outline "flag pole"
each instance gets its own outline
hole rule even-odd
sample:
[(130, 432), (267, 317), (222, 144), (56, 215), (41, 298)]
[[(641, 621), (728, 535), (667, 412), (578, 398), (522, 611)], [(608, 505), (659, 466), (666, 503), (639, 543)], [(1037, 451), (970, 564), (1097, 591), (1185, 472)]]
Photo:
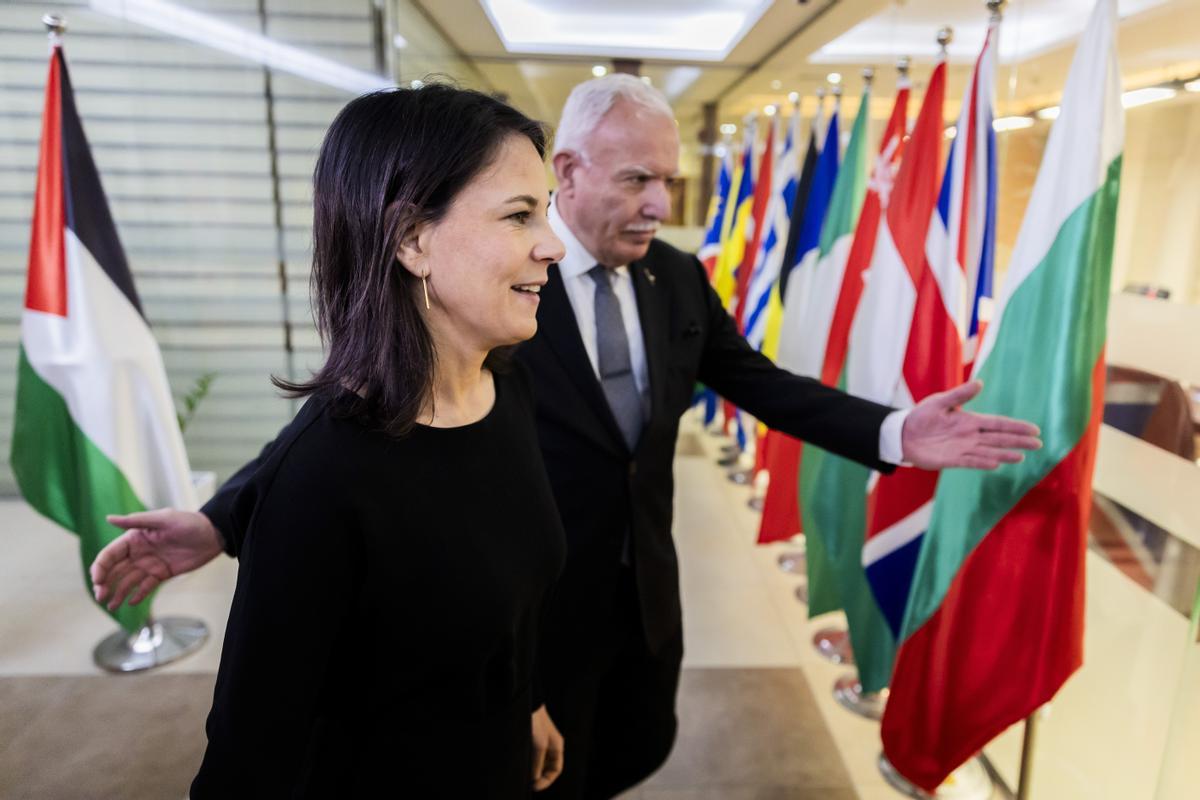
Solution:
[[(1025, 719), (1017, 789), (1016, 794), (1016, 800), (1028, 800), (1031, 784), (1032, 764), (1037, 732), (1037, 722), (1042, 706), (1035, 710)], [(1007, 4), (1007, 0), (987, 0), (986, 5), (990, 15), (989, 22), (997, 25), (1002, 21), (1004, 8)]]
[[(207, 640), (209, 632), (203, 621), (197, 619), (170, 617), (157, 620), (150, 615), (143, 627), (131, 634), (122, 628), (103, 639), (93, 650), (93, 658), (96, 665), (108, 671), (123, 673), (141, 671), (172, 662), (196, 650)], [(61, 47), (68, 23), (62, 15), (46, 14), (41, 20), (46, 29), (51, 54)]]
[(64, 17), (54, 14), (45, 14), (42, 18), (42, 22), (46, 29), (51, 50), (62, 42), (62, 38), (68, 28)]
[(1037, 723), (1041, 708), (1034, 710), (1025, 720), (1017, 790), (1016, 795), (1016, 800), (1028, 800), (1030, 791), (1033, 755), (1036, 741)]

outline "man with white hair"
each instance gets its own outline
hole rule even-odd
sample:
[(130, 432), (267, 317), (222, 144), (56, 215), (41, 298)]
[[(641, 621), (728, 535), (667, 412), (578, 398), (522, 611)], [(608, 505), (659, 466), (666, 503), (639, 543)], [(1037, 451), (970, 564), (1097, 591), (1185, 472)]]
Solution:
[[(689, 406), (695, 382), (702, 381), (768, 425), (885, 472), (902, 461), (929, 469), (956, 466), (994, 467), (1037, 445), (1033, 426), (958, 410), (979, 388), (975, 383), (929, 398), (907, 413), (874, 404), (781, 370), (748, 345), (712, 290), (698, 259), (654, 238), (670, 210), (670, 186), (678, 176), (679, 136), (671, 108), (660, 93), (629, 75), (611, 75), (577, 85), (564, 108), (552, 159), (558, 186), (550, 211), (551, 224), (566, 250), (540, 293), (537, 335), (516, 352), (533, 377), (540, 444), (568, 539), (567, 563), (547, 611), (539, 668), (548, 710), (566, 742), (565, 769), (542, 798), (610, 798), (643, 780), (661, 765), (671, 751), (677, 728), (675, 708), (683, 649), (678, 567), (672, 536), (673, 460), (680, 417)], [(107, 549), (109, 570), (120, 554), (127, 582), (138, 548), (163, 564), (167, 575), (194, 569), (220, 553), (222, 538), (233, 555), (245, 533), (234, 529), (228, 506), (251, 463), (198, 514), (150, 512), (140, 518), (141, 539), (132, 530)]]

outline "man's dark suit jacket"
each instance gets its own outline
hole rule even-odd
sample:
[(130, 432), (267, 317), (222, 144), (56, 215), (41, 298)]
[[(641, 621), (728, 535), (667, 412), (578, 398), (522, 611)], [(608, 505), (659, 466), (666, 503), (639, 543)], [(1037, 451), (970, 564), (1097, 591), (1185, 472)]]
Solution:
[[(551, 631), (585, 636), (592, 620), (602, 617), (624, 562), (623, 545), (629, 535), (644, 631), (652, 651), (678, 635), (681, 625), (678, 567), (672, 536), (673, 462), (680, 417), (690, 404), (698, 380), (769, 426), (882, 471), (892, 467), (878, 460), (880, 428), (891, 408), (853, 397), (781, 369), (747, 344), (711, 287), (697, 258), (655, 239), (644, 259), (630, 265), (644, 339), (651, 394), (650, 415), (635, 451), (630, 452), (615, 421), (589, 359), (556, 264), (540, 296), (537, 336), (518, 347), (517, 358), (528, 368), (534, 384), (539, 441), (568, 540), (568, 559), (550, 611)], [(225, 536), (227, 551), (236, 556), (245, 533), (235, 528), (229, 511), (237, 491), (254, 470), (262, 455), (237, 473), (202, 510)]]

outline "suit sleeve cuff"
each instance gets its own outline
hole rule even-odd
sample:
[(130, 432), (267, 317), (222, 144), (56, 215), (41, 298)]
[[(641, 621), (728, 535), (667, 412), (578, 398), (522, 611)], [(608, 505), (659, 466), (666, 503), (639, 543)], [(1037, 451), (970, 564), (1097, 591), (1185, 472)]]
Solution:
[(232, 524), (232, 519), (225, 507), (231, 499), (218, 493), (201, 508), (200, 512), (209, 519), (222, 543), (223, 549), (229, 556), (237, 558), (238, 554), (230, 535), (233, 529)]
[(892, 411), (884, 420), (880, 428), (879, 441), (879, 459), (884, 462), (895, 465), (904, 465), (902, 437), (903, 426), (912, 408)]

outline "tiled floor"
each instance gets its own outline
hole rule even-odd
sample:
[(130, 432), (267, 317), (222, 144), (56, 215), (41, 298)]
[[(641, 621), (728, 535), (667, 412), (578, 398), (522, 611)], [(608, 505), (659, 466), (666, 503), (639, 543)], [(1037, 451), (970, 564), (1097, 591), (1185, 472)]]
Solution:
[[(714, 463), (718, 442), (688, 423), (677, 463), (676, 535), (681, 556), (687, 650), (680, 702), (681, 734), (672, 758), (649, 782), (624, 795), (624, 800), (769, 800), (804, 798), (895, 800), (898, 796), (876, 772), (878, 726), (850, 715), (834, 703), (829, 687), (844, 670), (821, 660), (808, 645), (813, 629), (838, 621), (831, 616), (810, 624), (792, 592), (801, 579), (781, 573), (775, 562), (782, 548), (754, 546), (757, 516), (745, 506), (751, 491), (731, 483)], [(122, 798), (180, 798), (203, 751), (203, 728), (237, 565), (225, 558), (163, 589), (154, 606), (160, 615), (185, 614), (202, 617), (212, 629), (212, 639), (199, 653), (147, 676), (117, 677), (100, 674), (91, 663), (91, 649), (113, 626), (83, 595), (74, 540), (15, 501), (0, 503), (0, 526), (5, 531), (6, 555), (0, 562), (0, 747), (0, 798)]]

